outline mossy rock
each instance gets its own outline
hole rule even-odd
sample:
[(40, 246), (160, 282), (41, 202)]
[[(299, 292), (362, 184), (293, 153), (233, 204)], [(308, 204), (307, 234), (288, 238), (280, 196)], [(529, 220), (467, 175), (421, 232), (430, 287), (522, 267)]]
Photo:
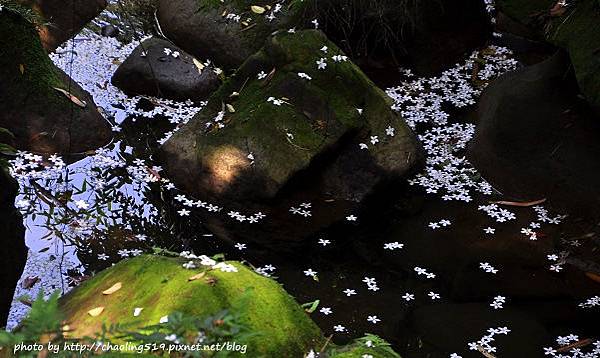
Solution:
[[(286, 29), (301, 25), (307, 5), (312, 0), (300, 1), (294, 1), (285, 4), (277, 14), (277, 18), (270, 20), (265, 17), (273, 10), (268, 10), (267, 6), (274, 6), (273, 1), (263, 0), (237, 0), (233, 1), (207, 0), (160, 0), (157, 15), (162, 30), (166, 36), (184, 50), (198, 58), (211, 60), (224, 69), (235, 69), (248, 57), (260, 49), (266, 38), (274, 31), (278, 29)], [(251, 6), (260, 6), (266, 11), (261, 14), (256, 13), (251, 10)], [(239, 21), (225, 18), (228, 14), (241, 16)]]
[[(295, 33), (281, 32), (269, 38), (262, 50), (252, 56), (210, 97), (208, 105), (162, 147), (161, 156), (170, 178), (183, 189), (233, 210), (249, 212), (285, 213), (283, 220), (270, 219), (271, 226), (264, 226), (260, 235), (247, 229), (220, 222), (213, 217), (207, 221), (214, 231), (229, 236), (243, 235), (243, 239), (269, 241), (269, 248), (273, 241), (294, 241), (345, 216), (348, 203), (361, 203), (380, 183), (400, 178), (418, 167), (423, 157), (421, 147), (409, 127), (391, 108), (391, 99), (371, 82), (352, 61), (333, 61), (332, 57), (345, 55), (318, 30), (306, 30)], [(303, 226), (301, 221), (287, 215), (289, 208), (299, 202), (313, 200), (323, 202), (323, 198), (333, 199), (320, 215), (316, 207), (309, 225)], [(318, 71), (316, 61), (326, 57), (328, 66)], [(371, 136), (378, 136), (380, 144), (370, 145)], [(386, 136), (388, 126), (395, 128), (394, 136)], [(361, 149), (358, 143), (369, 143), (369, 150)], [(264, 80), (257, 77), (260, 71), (269, 74)], [(279, 106), (269, 101), (270, 97), (282, 101)], [(299, 74), (307, 74), (311, 79), (302, 78)], [(215, 121), (221, 111), (223, 119)], [(254, 160), (247, 157), (251, 152)]]
[(600, 57), (598, 53), (600, 46), (600, 33), (598, 22), (600, 15), (600, 5), (597, 0), (583, 0), (575, 2), (560, 16), (550, 16), (549, 9), (557, 2), (550, 0), (501, 0), (497, 2), (498, 9), (517, 21), (535, 28), (547, 41), (568, 51), (572, 63), (574, 67), (579, 87), (581, 91), (597, 113), (600, 113)]
[(351, 343), (347, 345), (331, 349), (328, 353), (328, 358), (361, 358), (365, 357), (380, 358), (401, 358), (401, 356), (392, 349), (389, 343), (377, 336), (369, 334), (364, 337), (355, 340)]
[[(0, 12), (0, 49), (3, 53), (0, 57), (0, 126), (9, 129), (15, 137), (15, 143), (10, 143), (19, 149), (28, 150), (43, 153), (79, 153), (102, 146), (110, 141), (112, 134), (109, 123), (100, 115), (91, 96), (54, 65), (43, 48), (34, 25), (27, 21), (18, 14), (7, 10)], [(73, 102), (56, 88), (68, 91), (86, 104), (83, 108)]]
[[(134, 332), (136, 327), (145, 327), (159, 323), (160, 318), (175, 312), (201, 317), (211, 316), (225, 309), (234, 314), (239, 314), (238, 323), (244, 326), (253, 334), (235, 341), (248, 345), (246, 357), (300, 357), (312, 347), (323, 343), (323, 338), (319, 329), (295, 301), (279, 284), (268, 278), (259, 275), (238, 262), (228, 262), (237, 268), (238, 272), (223, 272), (217, 269), (207, 271), (202, 279), (188, 281), (190, 277), (203, 271), (199, 269), (188, 270), (182, 267), (184, 259), (145, 255), (123, 261), (98, 274), (60, 299), (60, 306), (71, 328), (70, 337), (89, 337), (101, 331), (103, 324), (119, 323), (130, 327)], [(122, 283), (121, 289), (109, 295), (103, 295), (102, 292), (118, 282)], [(89, 316), (88, 311), (100, 306), (105, 307), (103, 313), (96, 317)], [(144, 311), (137, 317), (133, 316), (134, 307), (142, 307)], [(206, 278), (216, 279), (213, 284), (208, 284)]]

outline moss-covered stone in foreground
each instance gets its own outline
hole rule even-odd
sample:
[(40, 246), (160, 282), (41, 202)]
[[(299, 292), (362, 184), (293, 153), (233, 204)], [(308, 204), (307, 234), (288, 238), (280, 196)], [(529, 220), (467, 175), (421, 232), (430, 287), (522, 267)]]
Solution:
[(386, 341), (377, 336), (368, 333), (366, 336), (355, 340), (351, 343), (347, 345), (333, 348), (328, 353), (328, 358), (362, 358), (366, 356), (374, 358), (401, 358), (390, 346)]
[[(259, 275), (238, 262), (229, 262), (237, 268), (238, 272), (207, 271), (205, 277), (216, 278), (216, 284), (210, 285), (203, 279), (188, 281), (189, 277), (203, 270), (198, 269), (190, 270), (181, 267), (185, 260), (156, 256), (142, 256), (123, 261), (90, 279), (61, 299), (61, 307), (67, 318), (73, 337), (93, 336), (101, 331), (103, 323), (110, 325), (111, 323), (132, 324), (132, 329), (157, 324), (162, 317), (176, 311), (199, 317), (205, 317), (226, 309), (233, 313), (240, 313), (239, 323), (247, 327), (253, 335), (237, 342), (249, 345), (245, 357), (300, 357), (312, 347), (322, 345), (322, 335), (319, 329), (293, 299), (274, 281)], [(103, 295), (102, 292), (118, 282), (122, 282), (122, 288), (111, 295)], [(106, 307), (98, 317), (90, 316), (87, 311), (100, 306)], [(137, 317), (132, 316), (135, 307), (142, 307), (144, 311)]]

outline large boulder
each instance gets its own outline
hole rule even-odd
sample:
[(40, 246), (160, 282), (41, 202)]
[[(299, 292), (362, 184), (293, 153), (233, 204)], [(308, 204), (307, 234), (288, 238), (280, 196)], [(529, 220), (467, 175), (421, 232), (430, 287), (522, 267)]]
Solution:
[[(262, 50), (247, 60), (238, 70), (210, 99), (208, 105), (163, 146), (160, 154), (167, 173), (178, 186), (202, 199), (217, 203), (227, 209), (244, 213), (264, 212), (270, 217), (256, 226), (230, 218), (226, 215), (206, 215), (206, 224), (223, 238), (267, 242), (272, 250), (278, 243), (289, 243), (300, 240), (348, 215), (348, 208), (365, 200), (375, 187), (400, 178), (417, 168), (423, 159), (422, 150), (410, 128), (390, 107), (390, 99), (367, 78), (353, 63), (344, 60), (343, 53), (319, 31), (307, 30), (295, 33), (280, 33), (269, 39)], [(290, 208), (304, 202), (316, 202), (310, 218), (289, 214)], [(327, 67), (319, 71), (316, 62), (326, 57)]]
[[(88, 280), (61, 299), (60, 307), (71, 330), (68, 336), (75, 338), (90, 336), (102, 332), (103, 324), (107, 326), (118, 323), (130, 331), (158, 324), (162, 317), (177, 313), (202, 319), (226, 310), (235, 317), (236, 323), (245, 327), (250, 334), (235, 336), (229, 340), (247, 345), (246, 357), (301, 357), (313, 347), (322, 347), (324, 339), (319, 329), (296, 302), (277, 282), (257, 274), (239, 262), (229, 262), (238, 272), (224, 272), (219, 267), (203, 266), (209, 258), (193, 260), (198, 269), (186, 269), (181, 266), (189, 260), (156, 256), (140, 256), (119, 263)], [(108, 296), (102, 292), (121, 282), (121, 288)], [(87, 312), (98, 307), (104, 307), (100, 315), (92, 316)], [(134, 316), (135, 307), (143, 309), (138, 316)]]
[[(305, 2), (295, 2), (285, 5), (275, 14), (276, 18), (270, 21), (267, 17), (275, 8), (267, 10), (268, 1), (232, 1), (224, 2), (209, 0), (160, 0), (157, 15), (161, 29), (167, 37), (190, 54), (202, 59), (209, 59), (225, 69), (235, 69), (247, 58), (259, 50), (269, 34), (278, 29), (289, 28), (297, 25), (305, 7)], [(251, 6), (260, 6), (264, 13), (259, 13), (252, 11)]]
[(390, 71), (396, 72), (399, 65), (411, 67), (421, 74), (430, 75), (441, 71), (457, 63), (476, 48), (484, 45), (491, 35), (490, 19), (483, 1), (473, 0), (400, 1), (394, 0), (327, 0), (313, 2), (313, 12), (319, 20), (320, 26), (332, 41), (337, 44), (355, 60), (361, 59), (361, 66), (367, 68), (382, 67), (384, 72), (381, 76), (393, 76)]
[(3, 248), (0, 253), (0, 280), (1, 284), (0, 297), (0, 327), (4, 327), (6, 323), (13, 298), (15, 288), (24, 268), (27, 256), (27, 248), (25, 244), (25, 230), (21, 215), (14, 206), (14, 203), (18, 187), (16, 183), (8, 174), (4, 169), (0, 168), (0, 238)]
[[(402, 1), (401, 5), (396, 0), (318, 0), (295, 1), (288, 4), (282, 2), (275, 5), (265, 1), (233, 1), (223, 2), (208, 0), (161, 0), (158, 11), (158, 18), (164, 34), (175, 43), (190, 53), (200, 58), (209, 58), (226, 69), (235, 68), (261, 47), (263, 42), (273, 31), (316, 26), (355, 60), (361, 59), (361, 65), (374, 71), (382, 67), (394, 71), (401, 64), (414, 66), (421, 73), (436, 72), (455, 63), (475, 48), (484, 44), (491, 32), (490, 21), (483, 2), (478, 0)], [(250, 7), (259, 5), (265, 12), (259, 14)]]
[(6, 128), (15, 135), (13, 146), (19, 149), (43, 153), (81, 153), (101, 146), (109, 142), (112, 137), (111, 127), (98, 111), (91, 96), (54, 65), (42, 47), (34, 26), (17, 14), (4, 10), (0, 15), (0, 44), (3, 54), (0, 58), (0, 127)]
[(598, 20), (600, 16), (600, 3), (596, 0), (583, 0), (569, 3), (568, 7), (562, 8), (553, 0), (498, 0), (497, 5), (498, 9), (512, 19), (526, 26), (539, 37), (566, 50), (573, 65), (578, 84), (583, 94), (596, 112), (600, 114), (600, 57), (598, 53), (600, 46), (600, 30), (598, 30)]
[(142, 94), (180, 100), (205, 100), (219, 85), (220, 81), (214, 70), (210, 67), (205, 67), (193, 57), (164, 39), (154, 37), (143, 41), (118, 68), (110, 81), (127, 94), (132, 95)]
[(30, 7), (44, 19), (44, 23), (39, 25), (38, 29), (41, 41), (44, 48), (47, 52), (52, 52), (62, 44), (80, 32), (86, 24), (96, 17), (107, 5), (107, 0), (18, 0), (18, 2), (26, 6)]
[(479, 104), (479, 123), (468, 151), (469, 158), (483, 176), (496, 188), (506, 196), (524, 200), (547, 198), (554, 207), (569, 213), (582, 215), (597, 214), (600, 200), (600, 163), (597, 158), (600, 154), (600, 130), (597, 118), (576, 96), (577, 90), (573, 74), (569, 72), (569, 62), (566, 56), (559, 52), (544, 62), (509, 73), (494, 81), (485, 91)]

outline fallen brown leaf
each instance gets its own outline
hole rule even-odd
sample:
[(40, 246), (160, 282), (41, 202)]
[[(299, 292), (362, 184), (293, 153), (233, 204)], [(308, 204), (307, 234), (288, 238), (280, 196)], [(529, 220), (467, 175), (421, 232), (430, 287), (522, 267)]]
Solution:
[(202, 273), (199, 273), (188, 278), (188, 281), (192, 281), (200, 279), (205, 276), (205, 272), (200, 272)]
[(99, 306), (99, 307), (94, 308), (90, 310), (87, 312), (90, 316), (95, 317), (99, 316), (104, 310), (104, 308), (103, 306)]
[(33, 287), (36, 283), (40, 281), (40, 278), (37, 276), (30, 276), (24, 279), (22, 283), (22, 288), (27, 289), (29, 289)]
[(251, 8), (252, 12), (256, 13), (257, 14), (261, 14), (265, 12), (266, 11), (265, 8), (257, 5), (252, 5)]
[(205, 67), (205, 65), (200, 62), (200, 61), (195, 58), (192, 59), (194, 65), (195, 65), (198, 70), (199, 73), (202, 73), (202, 71)]
[(555, 17), (559, 17), (564, 15), (567, 9), (560, 0), (550, 9), (550, 16)]
[(520, 207), (528, 207), (538, 205), (543, 203), (547, 200), (546, 198), (538, 200), (525, 202), (507, 201), (495, 201), (489, 202), (492, 204)]
[(104, 295), (108, 295), (112, 294), (116, 292), (122, 288), (122, 283), (120, 282), (118, 282), (106, 290), (101, 293)]
[(75, 104), (82, 108), (85, 108), (87, 104), (85, 101), (81, 101), (80, 99), (73, 95), (69, 92), (63, 89), (55, 87), (52, 87), (56, 90), (62, 93), (68, 98)]
[(217, 282), (218, 281), (217, 278), (213, 277), (207, 277), (205, 280), (206, 283), (211, 286), (214, 286)]
[(598, 283), (600, 283), (600, 275), (590, 272), (585, 272), (585, 275), (592, 280)]
[(577, 342), (570, 344), (566, 346), (563, 346), (555, 350), (560, 353), (567, 352), (575, 348), (578, 348), (589, 345), (589, 344), (593, 343), (593, 339), (584, 339)]
[(31, 307), (33, 303), (31, 300), (25, 297), (20, 297), (18, 300), (18, 301), (27, 306)]

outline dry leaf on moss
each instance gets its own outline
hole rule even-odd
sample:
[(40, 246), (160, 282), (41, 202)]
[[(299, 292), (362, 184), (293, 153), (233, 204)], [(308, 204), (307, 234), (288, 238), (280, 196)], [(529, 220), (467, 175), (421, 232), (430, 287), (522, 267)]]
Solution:
[(200, 279), (205, 276), (205, 272), (200, 272), (202, 273), (199, 273), (188, 278), (188, 281), (192, 281)]
[(115, 292), (121, 289), (122, 287), (122, 283), (120, 282), (118, 282), (106, 290), (102, 292), (102, 294), (107, 295), (113, 294)]
[(90, 316), (95, 317), (99, 316), (104, 310), (104, 307), (102, 306), (100, 306), (90, 310), (87, 312)]
[(252, 11), (253, 12), (257, 14), (262, 14), (266, 11), (265, 8), (264, 8), (260, 6), (254, 5), (250, 7)]

